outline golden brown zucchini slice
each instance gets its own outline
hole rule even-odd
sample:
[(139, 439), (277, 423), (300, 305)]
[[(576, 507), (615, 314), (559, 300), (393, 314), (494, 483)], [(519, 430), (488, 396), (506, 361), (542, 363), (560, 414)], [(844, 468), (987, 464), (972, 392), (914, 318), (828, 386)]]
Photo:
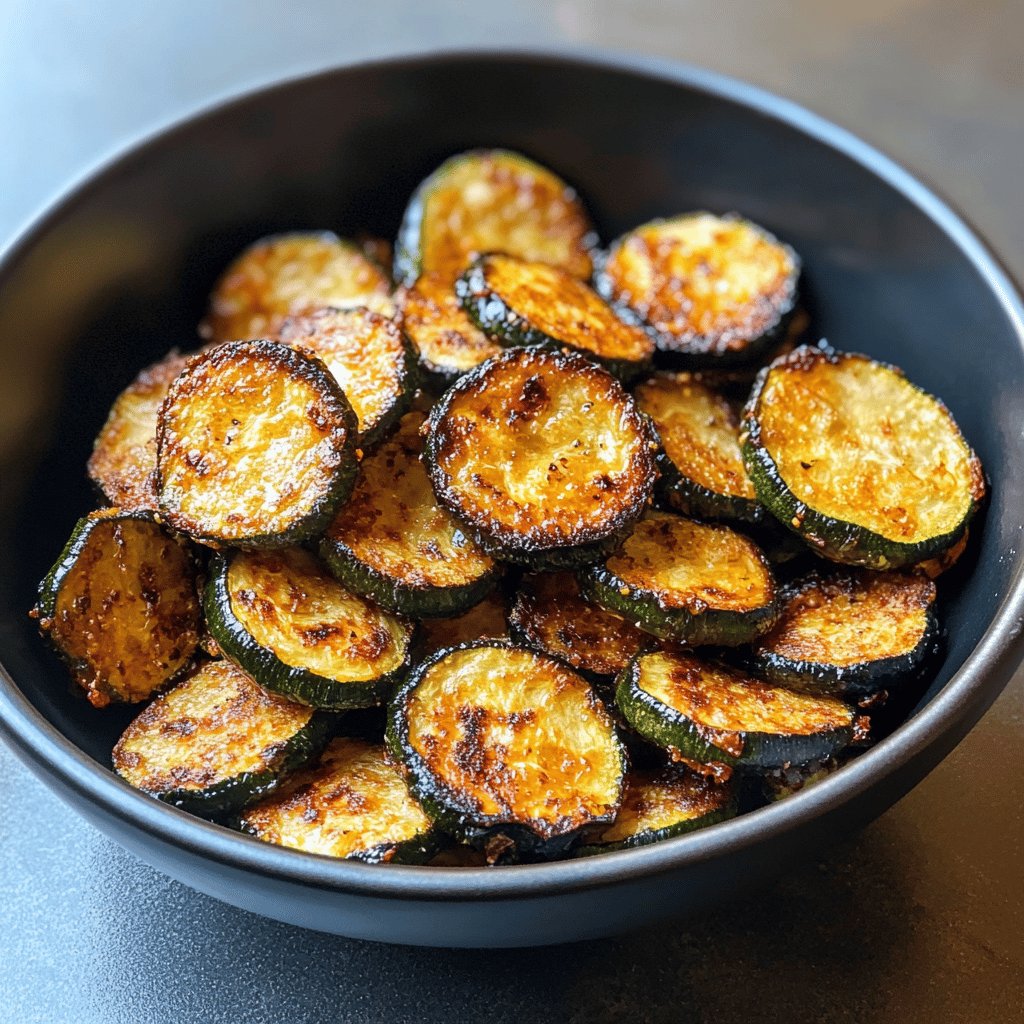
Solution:
[(149, 513), (105, 509), (91, 513), (78, 522), (60, 558), (40, 585), (38, 603), (32, 614), (70, 668), (75, 679), (96, 708), (114, 701), (134, 702), (145, 700), (188, 667), (198, 644), (202, 613), (196, 589), (196, 564), (185, 543), (168, 535)]
[(552, 568), (586, 564), (611, 549), (640, 516), (651, 494), (655, 477), (653, 432), (629, 395), (609, 373), (577, 353), (539, 346), (509, 349), (462, 377), (441, 399), (431, 412), (425, 458), (438, 501), (469, 526), (484, 548), (501, 558), (539, 568)]
[(442, 619), (425, 619), (421, 622), (422, 648), (424, 656), (429, 656), (442, 649), (469, 643), (481, 639), (508, 639), (506, 618), (508, 611), (508, 601), (500, 589), (491, 591), (484, 599), (461, 615)]
[(898, 369), (863, 356), (804, 346), (763, 370), (745, 411), (741, 444), (747, 469), (762, 503), (782, 522), (812, 545), (820, 554), (832, 560), (876, 569), (895, 568), (936, 556), (958, 543), (986, 491), (981, 465), (943, 403), (910, 383)]
[(172, 527), (205, 544), (282, 545), (320, 532), (350, 493), (356, 473), (356, 417), (342, 391), (322, 361), (272, 341), (228, 342), (192, 358), (171, 387), (161, 411), (157, 439), (157, 472), (161, 511)]

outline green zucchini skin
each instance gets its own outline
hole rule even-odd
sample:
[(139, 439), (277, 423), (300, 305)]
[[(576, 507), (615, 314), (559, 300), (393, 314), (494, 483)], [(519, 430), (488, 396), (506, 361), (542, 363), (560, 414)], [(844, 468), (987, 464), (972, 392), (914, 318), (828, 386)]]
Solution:
[(716, 492), (684, 476), (662, 448), (656, 456), (660, 476), (655, 490), (656, 498), (661, 506), (685, 516), (700, 519), (723, 520), (756, 525), (762, 523), (766, 516), (766, 510), (759, 501), (736, 495), (730, 495)]

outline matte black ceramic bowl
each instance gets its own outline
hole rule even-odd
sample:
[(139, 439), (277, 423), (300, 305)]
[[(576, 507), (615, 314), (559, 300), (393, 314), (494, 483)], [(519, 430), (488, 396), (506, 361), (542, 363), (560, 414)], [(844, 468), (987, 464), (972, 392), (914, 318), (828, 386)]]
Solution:
[[(346, 69), (293, 82), (233, 102), (148, 140), (71, 192), (9, 250), (0, 270), (0, 470), (3, 491), (0, 527), (0, 713), (3, 735), (25, 762), (77, 811), (152, 865), (193, 887), (244, 908), (297, 924), (352, 936), (417, 944), (485, 946), (538, 944), (598, 936), (711, 904), (757, 885), (795, 858), (817, 854), (835, 834), (868, 822), (908, 791), (965, 735), (1006, 683), (1021, 657), (1023, 613), (1024, 330), (1020, 299), (976, 237), (941, 201), (888, 160), (839, 129), (782, 100), (703, 72), (632, 61), (493, 54), (408, 59)], [(174, 345), (191, 348), (208, 289), (220, 269), (245, 243), (271, 231), (313, 227), (394, 236), (404, 203), (417, 182), (446, 156), (467, 146), (513, 146), (547, 163), (580, 188), (606, 240), (651, 217), (696, 208), (742, 211), (794, 245), (803, 258), (818, 331), (839, 348), (861, 350), (899, 364), (920, 384), (945, 399), (984, 461), (992, 486), (986, 514), (974, 532), (974, 565), (944, 602), (949, 638), (946, 660), (906, 724), (839, 774), (785, 802), (699, 833), (640, 849), (572, 862), (489, 870), (367, 866), (291, 852), (234, 834), (134, 792), (108, 770), (110, 749), (130, 710), (96, 711), (70, 692), (67, 676), (26, 617), (37, 581), (54, 559), (77, 516), (91, 506), (83, 465), (111, 400), (140, 367)]]

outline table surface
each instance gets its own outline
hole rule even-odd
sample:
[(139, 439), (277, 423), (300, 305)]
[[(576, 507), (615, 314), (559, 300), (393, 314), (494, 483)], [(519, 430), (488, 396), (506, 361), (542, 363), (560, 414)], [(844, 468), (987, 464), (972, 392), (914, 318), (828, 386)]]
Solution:
[[(549, 950), (479, 952), (406, 949), (343, 940), (269, 922), (199, 895), (142, 865), (73, 815), (0, 747), (0, 1016), (19, 1022), (152, 1022), (489, 1021), (686, 1022), (1010, 1021), (1024, 1018), (1024, 784), (1018, 751), (1024, 748), (1024, 675), (1020, 672), (996, 705), (953, 755), (909, 796), (853, 840), (813, 855), (767, 893), (699, 919), (617, 939)], [(358, 6), (326, 0), (279, 8), (230, 0), (211, 5), (7, 1), (0, 40), (0, 239), (6, 239), (66, 182), (140, 133), (249, 86), (347, 61), (439, 47), (565, 45), (626, 49), (697, 63), (767, 86), (832, 118), (892, 154), (952, 200), (990, 241), (1019, 281), (1024, 279), (1024, 207), (1018, 198), (1024, 155), (1024, 5), (1017, 0), (864, 0), (842, 5), (810, 0), (767, 0), (709, 5), (688, 0), (483, 2), (384, 0)]]

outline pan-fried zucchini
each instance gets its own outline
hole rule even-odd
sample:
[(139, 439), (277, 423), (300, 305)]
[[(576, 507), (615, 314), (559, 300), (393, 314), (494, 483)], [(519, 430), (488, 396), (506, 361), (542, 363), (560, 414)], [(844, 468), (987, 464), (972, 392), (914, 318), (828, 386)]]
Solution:
[(421, 622), (422, 650), (426, 657), (442, 649), (469, 643), (481, 639), (508, 639), (506, 617), (508, 613), (507, 600), (501, 589), (492, 591), (480, 602), (461, 615), (442, 619), (426, 619)]
[(861, 355), (841, 353), (825, 348), (802, 347), (763, 370), (745, 411), (741, 444), (747, 469), (763, 505), (823, 555), (836, 561), (878, 569), (895, 568), (934, 557), (959, 542), (986, 489), (980, 463), (943, 403), (910, 383), (899, 370)]
[(485, 844), (493, 858), (506, 851), (547, 856), (561, 851), (585, 830), (611, 822), (619, 806), (625, 766), (624, 753), (610, 717), (586, 681), (562, 663), (508, 643), (483, 641), (434, 655), (414, 672), (390, 705), (387, 732), (389, 749), (404, 765), (410, 788), (440, 827), (461, 838)]
[(330, 742), (318, 763), (290, 777), (275, 793), (247, 810), (240, 818), (240, 828), (264, 841), (310, 853), (374, 863), (421, 863), (429, 858), (435, 845), (431, 821), (410, 794), (398, 770), (389, 762), (381, 745), (360, 739), (339, 737)]
[(404, 417), (396, 434), (362, 462), (360, 475), (352, 496), (329, 527), (320, 544), (320, 555), (343, 584), (389, 609), (406, 615), (439, 617), (454, 615), (477, 603), (500, 578), (499, 566), (464, 533), (451, 514), (438, 506), (420, 456), (423, 445), (420, 430), (426, 417), (413, 411)]
[(684, 641), (692, 645), (709, 644), (732, 646), (747, 643), (771, 627), (777, 615), (776, 587), (769, 565), (757, 546), (745, 536), (725, 526), (698, 523), (669, 513), (649, 512), (617, 552), (602, 563), (580, 570), (580, 583), (585, 597), (636, 622), (643, 629), (665, 639)]
[(246, 546), (286, 544), (320, 532), (350, 493), (356, 474), (356, 416), (334, 378), (320, 360), (272, 341), (226, 343), (192, 358), (171, 387), (161, 410), (157, 438), (157, 476), (161, 511), (172, 527), (204, 543)]
[[(830, 757), (823, 760), (796, 765), (785, 766), (765, 772), (761, 779), (761, 792), (764, 799), (771, 804), (787, 798), (802, 790), (810, 788), (827, 778), (841, 767), (838, 757)], [(842, 756), (852, 755), (852, 749)]]
[(654, 352), (654, 343), (642, 329), (621, 320), (605, 302), (584, 283), (565, 270), (545, 263), (525, 260), (500, 253), (490, 253), (477, 258), (456, 282), (456, 293), (473, 322), (486, 334), (506, 345), (529, 345), (549, 343), (572, 347), (594, 358), (621, 379), (630, 379), (647, 369)]
[(735, 215), (717, 216), (702, 211), (645, 224), (613, 243), (597, 274), (598, 289), (604, 297), (647, 326), (660, 350), (679, 364), (693, 367), (751, 361), (783, 338), (796, 298), (800, 264), (793, 250), (756, 225)]
[(864, 727), (850, 707), (835, 698), (798, 693), (762, 682), (731, 668), (679, 652), (654, 652), (639, 655), (620, 676), (616, 696), (617, 706), (634, 729), (650, 741), (692, 761), (763, 769), (827, 758), (848, 745)]
[(411, 624), (347, 591), (311, 553), (299, 548), (218, 554), (212, 558), (203, 602), (209, 627), (222, 652), (246, 670), (264, 687), (298, 702), (333, 710), (373, 706), (386, 697), (407, 668), (413, 632)]
[(483, 547), (498, 557), (541, 569), (587, 564), (613, 548), (641, 514), (651, 494), (655, 476), (653, 433), (632, 399), (609, 373), (575, 352), (540, 346), (508, 349), (459, 379), (432, 409), (425, 458), (437, 499), (472, 530)]
[(309, 232), (276, 235), (261, 239), (245, 249), (228, 268), (215, 286), (206, 318), (200, 326), (200, 334), (209, 341), (219, 342), (273, 337), (285, 316), (304, 314), (325, 306), (348, 308), (362, 305), (390, 316), (393, 306), (390, 297), (390, 282), (385, 272), (364, 254), (358, 246), (329, 232)]
[(113, 701), (137, 702), (146, 699), (187, 668), (198, 645), (201, 617), (194, 559), (184, 543), (168, 535), (149, 513), (105, 509), (91, 513), (78, 522), (59, 559), (40, 585), (38, 603), (33, 612), (43, 633), (48, 636), (95, 707), (102, 707)]
[(494, 250), (559, 266), (583, 280), (591, 277), (592, 251), (596, 238), (589, 218), (573, 189), (547, 169), (517, 153), (496, 149), (470, 151), (449, 158), (418, 186), (405, 211), (396, 246), (394, 280), (409, 286), (424, 272), (443, 271), (452, 281), (476, 255)]
[(268, 693), (229, 661), (211, 661), (154, 701), (132, 721), (113, 749), (113, 767), (131, 785), (190, 812), (216, 817), (231, 814), (274, 789), (282, 775), (315, 757), (326, 742), (333, 717)]
[(931, 579), (935, 579), (947, 572), (957, 564), (967, 548), (970, 533), (969, 529), (965, 529), (964, 534), (956, 544), (935, 556), (918, 563), (913, 567)]

